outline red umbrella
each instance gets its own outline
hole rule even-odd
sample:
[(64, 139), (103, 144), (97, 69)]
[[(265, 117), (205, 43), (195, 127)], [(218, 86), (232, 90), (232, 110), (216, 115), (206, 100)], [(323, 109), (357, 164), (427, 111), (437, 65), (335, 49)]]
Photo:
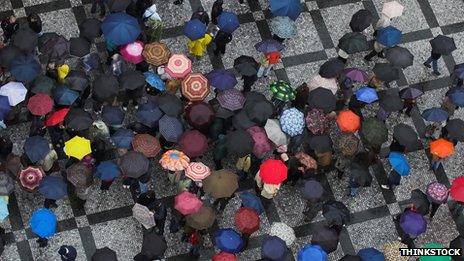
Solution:
[(42, 169), (34, 167), (28, 167), (20, 172), (19, 174), (19, 178), (21, 185), (25, 188), (29, 190), (33, 190), (37, 187), (38, 187), (44, 175)]
[(268, 159), (262, 163), (260, 167), (259, 174), (263, 183), (272, 184), (279, 184), (286, 180), (287, 176), (287, 166), (280, 160), (272, 159)]
[(214, 120), (215, 114), (212, 107), (207, 103), (203, 102), (198, 102), (200, 103), (194, 103), (186, 108), (186, 119), (187, 121), (193, 128), (198, 129), (203, 131), (207, 131), (209, 127)]
[(264, 128), (258, 126), (255, 126), (251, 127), (246, 130), (252, 137), (255, 143), (254, 144), (253, 151), (254, 155), (255, 155), (260, 158), (263, 154), (273, 149), (271, 144), (264, 129)]
[(185, 191), (177, 195), (174, 200), (175, 201), (174, 206), (174, 208), (184, 215), (188, 215), (193, 214), (198, 212), (203, 205), (203, 202), (195, 195), (189, 192)]
[(259, 230), (260, 226), (260, 219), (258, 214), (254, 209), (246, 207), (242, 207), (238, 209), (238, 210), (235, 214), (235, 224), (239, 231), (244, 234), (250, 235), (255, 232)]
[(45, 120), (44, 124), (48, 127), (57, 125), (63, 122), (68, 113), (70, 109), (69, 108), (65, 108), (54, 112)]
[(141, 153), (146, 157), (155, 157), (160, 153), (161, 149), (160, 143), (159, 143), (158, 139), (148, 134), (136, 134), (132, 141), (132, 146), (135, 152), (136, 151)]
[(188, 57), (183, 54), (173, 54), (169, 59), (167, 66), (165, 68), (166, 73), (170, 76), (174, 78), (182, 78), (188, 75), (191, 71), (192, 67), (192, 63), (190, 59)]
[(47, 95), (42, 93), (39, 93), (29, 98), (27, 106), (28, 110), (34, 115), (38, 116), (42, 116), (50, 112), (52, 109), (54, 105), (54, 101), (51, 97)]
[(464, 202), (464, 176), (460, 176), (456, 178), (452, 182), (450, 194), (451, 196), (455, 201)]
[(225, 252), (220, 252), (212, 257), (212, 261), (238, 261), (237, 257), (233, 254)]
[(209, 87), (207, 78), (202, 75), (203, 74), (197, 73), (190, 73), (182, 82), (182, 95), (191, 101), (200, 101), (204, 100), (209, 93), (210, 89)]
[(202, 155), (207, 151), (208, 147), (207, 138), (200, 132), (196, 130), (189, 130), (185, 132), (184, 132), (180, 138), (178, 143), (179, 143), (181, 149), (185, 154), (191, 158), (197, 157)]

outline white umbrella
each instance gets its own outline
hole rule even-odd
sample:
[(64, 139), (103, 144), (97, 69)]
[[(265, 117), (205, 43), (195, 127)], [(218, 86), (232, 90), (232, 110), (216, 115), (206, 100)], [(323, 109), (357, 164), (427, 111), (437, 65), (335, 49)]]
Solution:
[(133, 214), (134, 218), (138, 220), (146, 229), (150, 229), (151, 227), (155, 226), (154, 213), (149, 210), (146, 206), (136, 203), (132, 209)]
[(405, 7), (396, 1), (390, 1), (392, 2), (387, 2), (383, 4), (382, 13), (388, 17), (391, 18), (397, 17), (402, 15), (404, 8)]
[(338, 89), (338, 84), (336, 79), (334, 78), (325, 78), (321, 76), (318, 74), (311, 79), (308, 84), (309, 90), (310, 91), (315, 89), (319, 87), (326, 88), (324, 89), (329, 89), (334, 95), (337, 93)]
[(284, 223), (280, 222), (276, 222), (274, 223), (273, 223), (270, 229), (270, 233), (268, 233), (272, 236), (276, 236), (280, 238), (285, 242), (288, 247), (292, 245), (296, 238), (293, 228)]
[(0, 90), (0, 95), (7, 96), (9, 101), (10, 106), (14, 106), (25, 100), (27, 92), (27, 90), (23, 84), (19, 82), (9, 82), (1, 87)]
[(285, 145), (288, 144), (288, 139), (285, 133), (281, 129), (279, 121), (275, 119), (268, 119), (264, 127), (266, 133), (269, 139), (270, 140), (277, 146)]

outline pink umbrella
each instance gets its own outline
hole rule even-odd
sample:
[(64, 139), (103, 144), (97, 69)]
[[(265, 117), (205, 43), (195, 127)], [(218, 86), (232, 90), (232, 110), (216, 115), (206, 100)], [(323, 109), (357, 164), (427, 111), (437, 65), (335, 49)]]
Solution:
[(37, 187), (38, 187), (44, 175), (44, 174), (41, 168), (32, 167), (28, 167), (20, 172), (19, 177), (20, 182), (23, 187), (29, 190), (33, 190)]
[(354, 81), (361, 82), (365, 82), (368, 80), (368, 76), (366, 72), (360, 69), (356, 68), (348, 68), (344, 70), (345, 75), (349, 78)]
[(142, 54), (144, 47), (143, 43), (140, 41), (135, 41), (135, 42), (127, 44), (121, 47), (120, 52), (124, 59), (125, 60), (132, 63), (137, 64), (143, 61), (144, 60)]
[(176, 196), (175, 199), (174, 208), (184, 215), (188, 215), (197, 213), (203, 205), (203, 203), (200, 199), (190, 192), (184, 191)]
[(190, 59), (186, 56), (183, 54), (173, 54), (169, 59), (167, 66), (165, 68), (166, 73), (172, 77), (175, 78), (183, 78), (189, 74), (192, 70), (192, 63)]
[(254, 141), (254, 143), (253, 152), (255, 156), (260, 157), (265, 153), (273, 149), (271, 144), (264, 129), (262, 127), (256, 126), (252, 126), (254, 127), (251, 127), (246, 130), (252, 137)]
[(200, 181), (207, 177), (211, 174), (209, 167), (204, 164), (200, 162), (191, 162), (187, 168), (185, 170), (185, 175), (194, 181)]
[(229, 89), (219, 93), (217, 96), (217, 99), (221, 107), (233, 111), (237, 110), (242, 109), (246, 100), (246, 99), (243, 94), (243, 93), (236, 89)]

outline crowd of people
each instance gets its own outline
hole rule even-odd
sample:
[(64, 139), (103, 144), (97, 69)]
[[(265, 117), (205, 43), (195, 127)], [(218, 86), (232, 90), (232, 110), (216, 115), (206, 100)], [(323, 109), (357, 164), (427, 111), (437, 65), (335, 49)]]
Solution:
[[(430, 171), (439, 171), (443, 159), (453, 156), (455, 144), (464, 140), (464, 121), (453, 117), (454, 112), (464, 105), (464, 65), (456, 65), (442, 106), (423, 110), (422, 116), (427, 125), (425, 133), (419, 134), (411, 126), (401, 123), (394, 126), (392, 143), (388, 144), (387, 118), (404, 114), (409, 118), (423, 92), (415, 87), (393, 88), (389, 84), (399, 79), (400, 70), (412, 65), (414, 58), (410, 51), (401, 45), (402, 31), (389, 23), (401, 14), (405, 7), (395, 1), (385, 3), (378, 21), (369, 10), (357, 10), (350, 22), (351, 32), (347, 32), (338, 42), (338, 57), (327, 60), (308, 82), (296, 87), (282, 80), (273, 81), (269, 86), (272, 98), (268, 99), (254, 88), (255, 83), (271, 75), (273, 66), (279, 63), (287, 40), (297, 35), (296, 21), (302, 10), (299, 0), (270, 0), (272, 37), (255, 44), (261, 58), (258, 62), (249, 54), (236, 57), (233, 70), (215, 69), (204, 76), (193, 68), (192, 61), (203, 59), (209, 48), (215, 56), (222, 56), (240, 25), (237, 15), (223, 8), (223, 0), (215, 0), (210, 13), (199, 7), (183, 27), (188, 53), (172, 53), (162, 39), (163, 22), (152, 0), (127, 0), (113, 1), (93, 0), (91, 14), (100, 11), (100, 19), (88, 18), (79, 25), (80, 35), (69, 40), (54, 32), (43, 32), (40, 15), (32, 14), (27, 17), (28, 25), (20, 25), (13, 14), (1, 22), (4, 44), (0, 50), (0, 63), (2, 74), (0, 92), (0, 125), (3, 130), (0, 149), (0, 219), (8, 218), (8, 198), (14, 191), (16, 182), (27, 193), (41, 194), (45, 199), (42, 207), (36, 206), (29, 223), (40, 247), (47, 247), (57, 228), (57, 218), (53, 210), (65, 196), (78, 207), (85, 207), (91, 187), (98, 184), (103, 192), (109, 190), (116, 179), (122, 179), (123, 189), (130, 189), (134, 196), (133, 216), (143, 227), (142, 248), (133, 260), (160, 260), (169, 246), (164, 238), (166, 233), (182, 233), (181, 240), (190, 244), (189, 256), (193, 259), (201, 258), (203, 237), (213, 232), (216, 253), (211, 260), (238, 260), (236, 255), (247, 249), (251, 235), (259, 230), (261, 218), (282, 186), (289, 186), (307, 202), (303, 211), (304, 222), (311, 222), (321, 210), (325, 221), (313, 231), (311, 243), (298, 250), (297, 259), (303, 261), (328, 260), (328, 255), (337, 249), (341, 232), (350, 221), (350, 211), (345, 204), (330, 197), (324, 180), (329, 174), (347, 180), (345, 196), (356, 197), (361, 188), (371, 186), (373, 179), (370, 168), (386, 158), (391, 171), (384, 180), (378, 179), (382, 190), (394, 190), (411, 171), (407, 153), (426, 148), (431, 155)], [(464, 202), (464, 176), (459, 176), (450, 185), (432, 181), (426, 188), (412, 190), (410, 203), (394, 220), (399, 239), (386, 243), (381, 250), (370, 247), (346, 255), (339, 260), (388, 261), (409, 260), (400, 255), (399, 248), (415, 247), (415, 238), (424, 233), (440, 206), (449, 203), (454, 218), (461, 214)], [(285, 261), (296, 238), (293, 229), (285, 223), (275, 222), (261, 243), (261, 260)], [(452, 38), (440, 34), (430, 41), (431, 56), (423, 64), (439, 76), (437, 61), (457, 48)], [(151, 169), (161, 169), (178, 192), (172, 205), (159, 198), (152, 183), (158, 183)], [(371, 72), (345, 67), (354, 54), (368, 50), (367, 31), (372, 26), (375, 32), (373, 49), (364, 58), (366, 62), (376, 61)], [(30, 130), (21, 155), (15, 154), (8, 130), (10, 125), (30, 121)], [(212, 230), (213, 225), (235, 195), (241, 199), (241, 205), (234, 216), (235, 227)], [(117, 260), (116, 251), (107, 247), (96, 250), (91, 260)], [(81, 254), (70, 244), (57, 249), (62, 260), (74, 260)], [(104, 39), (106, 53), (95, 52), (96, 39)], [(464, 239), (460, 236), (450, 242), (450, 247), (463, 248)], [(363, 117), (363, 111), (378, 107), (375, 117)], [(245, 190), (242, 185), (252, 180), (255, 190)], [(431, 241), (425, 248), (444, 248)], [(69, 57), (78, 61), (75, 65), (68, 65)], [(5, 231), (1, 229), (0, 234), (3, 244)], [(224, 161), (235, 163), (224, 168)], [(237, 81), (236, 74), (242, 78), (243, 85)], [(421, 256), (418, 260), (436, 260)]]

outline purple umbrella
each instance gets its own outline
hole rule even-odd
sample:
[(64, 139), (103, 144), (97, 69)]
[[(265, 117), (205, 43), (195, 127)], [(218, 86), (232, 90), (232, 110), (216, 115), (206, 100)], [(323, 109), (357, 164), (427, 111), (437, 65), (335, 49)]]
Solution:
[(413, 237), (416, 237), (421, 234), (425, 232), (427, 227), (427, 223), (423, 216), (420, 214), (416, 212), (411, 211), (407, 211), (403, 213), (402, 212), (400, 219), (400, 226), (403, 231)]
[(281, 51), (284, 47), (281, 43), (275, 40), (271, 39), (267, 39), (256, 44), (255, 45), (256, 50), (263, 53), (269, 53), (274, 52)]
[(164, 115), (159, 121), (159, 130), (161, 134), (167, 141), (171, 142), (175, 142), (179, 139), (183, 132), (182, 123), (176, 118), (166, 115)]
[(360, 69), (356, 68), (348, 68), (344, 70), (344, 72), (346, 76), (347, 77), (354, 81), (361, 82), (365, 82), (368, 80), (368, 76), (366, 72)]
[(408, 87), (401, 90), (400, 93), (401, 98), (406, 99), (415, 99), (421, 96), (424, 93), (420, 90), (415, 88), (409, 87)]
[(238, 110), (243, 108), (246, 99), (240, 91), (236, 89), (228, 89), (218, 94), (217, 99), (221, 107), (233, 111)]
[(208, 83), (209, 81), (210, 85), (214, 87), (220, 91), (223, 91), (228, 89), (232, 89), (237, 84), (237, 80), (234, 74), (223, 69), (217, 69), (212, 71), (207, 75)]

